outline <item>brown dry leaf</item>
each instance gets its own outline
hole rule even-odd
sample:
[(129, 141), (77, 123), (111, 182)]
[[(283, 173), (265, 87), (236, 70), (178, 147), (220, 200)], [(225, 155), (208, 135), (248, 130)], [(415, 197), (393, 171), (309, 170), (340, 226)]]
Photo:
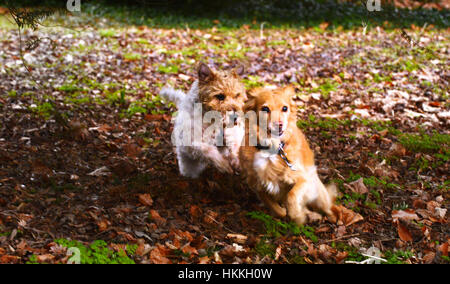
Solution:
[(153, 199), (152, 199), (150, 194), (146, 193), (147, 194), (139, 194), (139, 202), (146, 206), (152, 206), (153, 204)]
[(99, 127), (97, 129), (98, 132), (108, 134), (111, 132), (112, 128), (112, 127), (106, 124), (104, 124)]
[(18, 263), (20, 259), (20, 257), (11, 255), (2, 255), (4, 256), (0, 257), (0, 263), (4, 264), (13, 263)]
[(100, 220), (102, 221), (97, 222), (97, 225), (100, 232), (102, 232), (106, 230), (107, 230), (108, 226), (108, 221), (104, 220)]
[(198, 255), (198, 253), (197, 249), (193, 247), (188, 244), (184, 246), (183, 246), (181, 250), (182, 250), (183, 253), (189, 253), (191, 255)]
[(347, 251), (346, 251), (341, 251), (343, 252), (338, 252), (335, 257), (336, 263), (340, 264), (340, 262), (341, 264), (346, 257), (347, 259), (348, 253)]
[(430, 252), (428, 253), (423, 256), (423, 260), (425, 264), (431, 264), (433, 261), (436, 255), (434, 252)]
[(195, 218), (196, 218), (200, 217), (203, 213), (201, 209), (201, 208), (196, 205), (193, 205), (191, 206), (189, 211), (191, 216)]
[(209, 224), (216, 223), (213, 221), (215, 221), (218, 215), (218, 213), (211, 210), (208, 210), (205, 214), (204, 218), (203, 219), (204, 222)]
[(6, 250), (5, 249), (0, 247), (0, 255), (4, 255), (6, 252)]
[(127, 245), (125, 244), (119, 244), (111, 243), (110, 246), (114, 251), (119, 252), (126, 252), (126, 249)]
[(400, 219), (406, 221), (415, 220), (419, 220), (419, 218), (415, 211), (411, 209), (407, 209), (403, 210), (393, 210), (392, 213), (392, 217), (394, 222), (397, 222), (399, 218)]
[(413, 207), (417, 209), (417, 208), (421, 209), (425, 209), (426, 207), (426, 202), (420, 199), (416, 199), (415, 201), (414, 199), (412, 206), (413, 204)]
[(398, 143), (393, 143), (390, 148), (388, 154), (389, 157), (395, 156), (400, 157), (402, 157), (406, 155), (406, 148), (402, 145)]
[(118, 235), (122, 236), (127, 240), (133, 242), (137, 241), (136, 240), (136, 238), (134, 238), (131, 234), (124, 232), (117, 232)]
[(161, 247), (157, 247), (150, 252), (150, 257), (149, 255), (150, 261), (154, 264), (171, 264), (171, 260), (166, 257), (165, 256), (164, 251), (159, 248)]
[(158, 212), (157, 211), (152, 209), (151, 211), (150, 209), (150, 214), (151, 218), (158, 226), (162, 226), (166, 223), (166, 219), (160, 216)]
[(199, 264), (206, 264), (210, 263), (210, 260), (208, 256), (203, 256), (205, 257), (200, 257), (199, 260)]
[(351, 210), (346, 208), (342, 205), (337, 205), (332, 208), (333, 212), (337, 217), (337, 219), (338, 225), (342, 225), (349, 226), (364, 219), (361, 215)]
[(443, 243), (439, 248), (439, 249), (443, 255), (448, 257), (448, 251), (449, 243), (447, 242)]
[(141, 256), (145, 255), (146, 251), (146, 244), (143, 242), (139, 242), (138, 246), (136, 250), (136, 255)]
[(282, 248), (280, 244), (276, 249), (275, 254), (275, 260), (277, 261), (281, 255), (282, 251)]
[(127, 155), (128, 156), (132, 158), (139, 156), (142, 151), (141, 147), (134, 143), (130, 143), (130, 144), (125, 145), (124, 144), (123, 149)]
[(404, 226), (400, 221), (398, 222), (397, 223), (397, 228), (400, 239), (406, 242), (408, 242), (412, 241), (412, 236), (410, 232), (406, 226)]
[(350, 183), (349, 182), (349, 187), (352, 191), (357, 193), (360, 194), (364, 194), (368, 193), (368, 190), (363, 181), (363, 178), (359, 178), (359, 179)]
[(427, 210), (428, 210), (432, 213), (434, 212), (436, 207), (440, 207), (440, 203), (437, 202), (433, 200), (428, 202), (427, 203), (427, 207), (426, 205)]
[(244, 235), (240, 234), (236, 234), (228, 233), (227, 236), (227, 238), (232, 239), (236, 242), (242, 244), (246, 243), (248, 237)]

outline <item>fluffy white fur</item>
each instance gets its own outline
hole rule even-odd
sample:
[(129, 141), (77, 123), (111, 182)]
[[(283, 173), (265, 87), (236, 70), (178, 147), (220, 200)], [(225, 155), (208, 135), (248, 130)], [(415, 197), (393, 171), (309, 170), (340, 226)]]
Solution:
[[(199, 98), (198, 81), (195, 81), (187, 94), (182, 91), (167, 87), (163, 88), (160, 93), (161, 96), (164, 100), (173, 102), (177, 105), (178, 113), (174, 122), (174, 129), (172, 135), (172, 140), (175, 145), (179, 169), (182, 176), (193, 178), (197, 178), (205, 169), (209, 165), (216, 167), (219, 171), (224, 172), (232, 173), (234, 168), (239, 168), (238, 150), (244, 135), (244, 127), (240, 118), (238, 118), (238, 123), (232, 127), (226, 127), (223, 132), (216, 128), (215, 136), (209, 136), (205, 135), (205, 130), (212, 125), (207, 123), (202, 123), (202, 137), (197, 141), (193, 141), (192, 146), (184, 146), (182, 142), (183, 138), (183, 130), (190, 129), (194, 134), (194, 125), (189, 122), (194, 122), (194, 107), (196, 103), (200, 103)], [(224, 146), (216, 146), (215, 142), (219, 139), (223, 139)], [(222, 117), (222, 125), (229, 122), (229, 117)]]

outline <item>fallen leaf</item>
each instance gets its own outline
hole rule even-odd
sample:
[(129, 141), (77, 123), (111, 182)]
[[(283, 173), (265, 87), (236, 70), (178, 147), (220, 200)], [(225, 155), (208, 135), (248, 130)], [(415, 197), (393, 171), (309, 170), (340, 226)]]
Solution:
[(149, 255), (150, 261), (154, 264), (171, 264), (171, 260), (164, 256), (160, 248), (158, 247), (157, 247), (150, 252), (150, 257)]
[(443, 243), (442, 246), (441, 244), (439, 248), (440, 252), (445, 256), (448, 256), (448, 250), (449, 244), (450, 243), (447, 242)]
[(337, 221), (338, 225), (342, 225), (349, 226), (353, 224), (363, 220), (364, 218), (359, 214), (351, 210), (346, 208), (342, 205), (337, 205), (332, 208), (333, 213), (337, 216)]
[(210, 263), (210, 258), (207, 256), (202, 256), (204, 257), (200, 257), (199, 260), (199, 264), (206, 264)]
[(17, 256), (7, 255), (2, 255), (4, 256), (0, 257), (0, 263), (6, 264), (11, 263), (18, 263), (20, 259), (21, 258)]
[(145, 193), (147, 194), (139, 194), (139, 202), (146, 206), (152, 206), (153, 204), (153, 200), (150, 195), (151, 194)]
[(418, 220), (420, 219), (413, 209), (406, 209), (404, 210), (393, 210), (392, 213), (392, 217), (394, 222), (397, 222), (399, 218), (400, 219), (406, 221), (414, 220)]
[(407, 228), (408, 227), (404, 226), (400, 221), (398, 222), (397, 223), (397, 228), (400, 239), (406, 242), (408, 242), (412, 241), (412, 236), (410, 232)]
[(434, 252), (430, 252), (428, 253), (423, 256), (423, 260), (425, 264), (431, 264), (433, 261), (436, 255)]
[(187, 253), (191, 255), (198, 255), (198, 253), (197, 249), (193, 247), (188, 244), (184, 246), (181, 249), (183, 253)]
[(363, 181), (363, 178), (359, 178), (359, 179), (348, 184), (350, 189), (354, 192), (358, 193), (359, 194), (364, 194), (368, 193), (368, 190)]
[(347, 259), (348, 253), (347, 251), (346, 251), (341, 251), (337, 253), (335, 257), (336, 261), (336, 263), (340, 264), (340, 262), (341, 264), (346, 257)]
[(152, 209), (151, 211), (150, 209), (150, 214), (151, 220), (155, 222), (158, 226), (162, 226), (166, 223), (166, 219), (160, 216), (158, 212), (157, 211)]
[(201, 207), (200, 209), (197, 205), (193, 205), (191, 206), (189, 211), (191, 216), (195, 218), (201, 217), (202, 213)]
[(102, 221), (97, 222), (98, 228), (100, 232), (102, 232), (106, 230), (107, 230), (108, 226), (108, 222), (106, 220), (102, 220)]
[(232, 239), (236, 242), (241, 244), (245, 244), (247, 240), (248, 237), (244, 235), (240, 234), (236, 234), (228, 233), (227, 236), (227, 238)]
[(132, 158), (139, 156), (142, 151), (141, 147), (134, 143), (130, 143), (130, 144), (125, 145), (124, 144), (123, 149), (127, 155), (128, 156)]

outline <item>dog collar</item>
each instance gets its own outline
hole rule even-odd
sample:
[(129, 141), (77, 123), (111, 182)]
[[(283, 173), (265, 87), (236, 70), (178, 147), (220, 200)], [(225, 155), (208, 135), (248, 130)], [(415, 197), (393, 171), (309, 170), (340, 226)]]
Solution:
[(291, 170), (295, 171), (297, 170), (294, 166), (289, 160), (284, 150), (285, 143), (282, 140), (279, 145), (278, 152), (278, 154), (286, 164)]
[[(290, 162), (284, 150), (285, 142), (281, 141), (279, 145), (277, 153), (291, 170), (295, 171), (297, 170), (294, 165)], [(261, 144), (257, 144), (255, 147), (259, 150), (269, 150), (270, 148), (270, 146), (262, 146)]]

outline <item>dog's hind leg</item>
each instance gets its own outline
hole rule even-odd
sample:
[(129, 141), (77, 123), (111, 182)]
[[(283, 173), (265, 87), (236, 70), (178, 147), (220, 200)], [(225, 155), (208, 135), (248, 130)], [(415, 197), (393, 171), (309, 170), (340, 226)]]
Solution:
[(305, 224), (307, 222), (308, 216), (309, 211), (306, 206), (307, 204), (307, 196), (310, 190), (310, 184), (304, 181), (299, 181), (289, 192), (287, 195), (286, 202), (287, 214), (296, 224), (301, 225)]
[(336, 188), (333, 184), (326, 187), (317, 177), (318, 182), (316, 182), (317, 198), (311, 202), (311, 205), (321, 211), (327, 215), (329, 221), (333, 223), (336, 222), (336, 217), (333, 211), (334, 202), (336, 194)]

